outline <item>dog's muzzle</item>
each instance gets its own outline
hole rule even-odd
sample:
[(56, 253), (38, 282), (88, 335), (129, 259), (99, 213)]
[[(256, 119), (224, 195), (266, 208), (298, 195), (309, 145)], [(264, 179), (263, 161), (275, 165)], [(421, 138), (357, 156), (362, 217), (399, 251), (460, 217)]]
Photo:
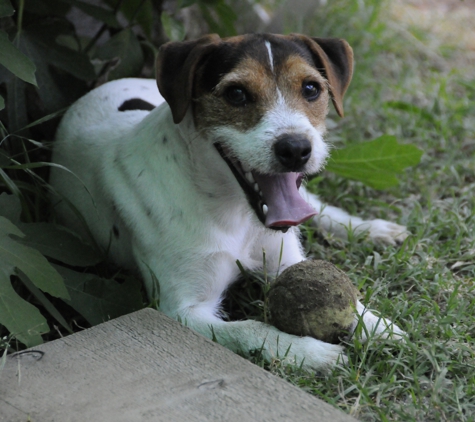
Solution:
[(317, 214), (316, 210), (303, 200), (299, 192), (299, 188), (303, 178), (303, 174), (298, 172), (290, 172), (271, 174), (264, 174), (253, 171), (245, 171), (242, 164), (238, 161), (230, 158), (230, 154), (226, 154), (225, 148), (219, 144), (215, 144), (216, 148), (233, 173), (236, 179), (245, 193), (249, 203), (262, 223), (269, 228), (286, 232), (289, 227), (298, 225), (304, 222), (313, 216)]

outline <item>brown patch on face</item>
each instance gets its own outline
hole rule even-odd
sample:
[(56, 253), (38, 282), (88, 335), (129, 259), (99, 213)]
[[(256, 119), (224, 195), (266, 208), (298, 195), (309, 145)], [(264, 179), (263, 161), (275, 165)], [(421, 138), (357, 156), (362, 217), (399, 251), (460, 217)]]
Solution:
[[(224, 74), (211, 92), (200, 81), (206, 77), (203, 67), (197, 71), (194, 87), (193, 102), (193, 111), (196, 128), (205, 134), (209, 130), (224, 126), (231, 127), (241, 132), (245, 132), (254, 129), (259, 123), (264, 115), (276, 105), (281, 94), (288, 108), (294, 111), (300, 112), (306, 116), (313, 127), (318, 128), (321, 132), (325, 132), (325, 118), (328, 112), (329, 93), (328, 82), (315, 67), (299, 54), (291, 54), (281, 57), (272, 69), (269, 60), (269, 52), (263, 43), (258, 55), (255, 50), (253, 56), (244, 56), (230, 72)], [(245, 105), (235, 106), (226, 99), (226, 91), (232, 87), (238, 87), (246, 92), (248, 100)], [(316, 83), (321, 89), (319, 97), (312, 101), (307, 101), (302, 92), (305, 83)], [(232, 43), (239, 44), (241, 37), (237, 37)]]
[[(292, 109), (304, 113), (307, 117), (313, 126), (320, 129), (324, 129), (325, 119), (328, 112), (329, 93), (327, 80), (312, 66), (304, 59), (297, 55), (291, 55), (276, 69), (277, 77), (277, 84), (288, 106)], [(321, 90), (318, 98), (312, 101), (308, 101), (302, 94), (303, 85), (310, 82), (319, 84)]]
[[(267, 110), (275, 103), (277, 96), (274, 79), (270, 71), (269, 65), (247, 56), (229, 73), (224, 75), (211, 93), (205, 92), (200, 86), (198, 73), (194, 101), (194, 118), (197, 129), (204, 132), (208, 129), (212, 129), (221, 126), (228, 126), (244, 132), (253, 128), (257, 125)], [(231, 104), (226, 98), (227, 89), (237, 86), (245, 91), (248, 99), (246, 104), (238, 106)]]
[(249, 37), (249, 35), (236, 35), (238, 36), (233, 36), (225, 38), (223, 38), (223, 42), (225, 42), (229, 44), (233, 44), (242, 43), (245, 39)]

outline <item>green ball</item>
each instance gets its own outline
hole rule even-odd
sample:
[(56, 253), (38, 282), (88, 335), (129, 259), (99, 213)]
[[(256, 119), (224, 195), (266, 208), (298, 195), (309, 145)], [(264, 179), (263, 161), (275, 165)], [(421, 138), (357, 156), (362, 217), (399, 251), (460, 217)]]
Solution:
[(340, 342), (341, 338), (349, 334), (354, 322), (357, 299), (357, 291), (348, 276), (332, 264), (322, 260), (307, 260), (294, 265), (283, 271), (271, 288), (268, 296), (271, 321), (274, 326), (284, 332), (300, 336), (310, 336), (325, 342), (336, 344)]

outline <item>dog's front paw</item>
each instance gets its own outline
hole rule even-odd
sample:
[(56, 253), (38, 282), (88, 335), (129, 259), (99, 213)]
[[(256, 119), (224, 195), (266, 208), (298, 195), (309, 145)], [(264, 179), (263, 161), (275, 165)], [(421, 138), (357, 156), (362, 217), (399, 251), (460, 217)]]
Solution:
[(367, 221), (357, 228), (361, 230), (368, 230), (368, 235), (369, 239), (378, 244), (385, 244), (394, 245), (401, 244), (410, 235), (406, 227), (395, 223), (380, 219), (373, 220)]
[(345, 365), (347, 362), (347, 357), (343, 354), (344, 350), (343, 346), (323, 342), (310, 337), (303, 337), (301, 338), (295, 337), (290, 348), (286, 353), (284, 358), (280, 359), (284, 364), (289, 364), (297, 366), (310, 371), (317, 371), (323, 373), (330, 371), (337, 363)]
[(405, 341), (407, 334), (395, 324), (389, 320), (376, 315), (367, 309), (358, 301), (357, 310), (360, 316), (355, 319), (355, 328), (358, 323), (363, 323), (360, 340), (364, 342), (371, 338), (385, 339), (389, 339)]

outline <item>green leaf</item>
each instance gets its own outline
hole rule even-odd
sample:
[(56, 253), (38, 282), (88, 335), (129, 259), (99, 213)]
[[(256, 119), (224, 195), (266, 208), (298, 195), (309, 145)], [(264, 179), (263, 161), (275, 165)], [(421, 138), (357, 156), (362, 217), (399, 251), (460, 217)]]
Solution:
[(412, 145), (398, 144), (394, 136), (384, 135), (374, 140), (342, 149), (334, 151), (326, 167), (327, 170), (350, 179), (358, 180), (376, 189), (384, 189), (397, 184), (398, 182), (396, 175), (409, 166), (413, 166), (419, 163), (423, 152), (418, 148)]
[(15, 270), (20, 270), (27, 275), (34, 284), (43, 291), (55, 297), (66, 299), (70, 298), (61, 276), (51, 265), (39, 251), (23, 245), (11, 238), (10, 235), (21, 237), (25, 235), (12, 223), (4, 217), (0, 217), (0, 267), (9, 274), (14, 274)]
[(7, 33), (0, 29), (0, 64), (6, 68), (16, 76), (24, 81), (37, 86), (35, 75), (36, 68), (34, 63), (24, 54), (17, 48), (13, 44), (9, 39)]
[(65, 228), (51, 223), (24, 223), (20, 222), (21, 205), (20, 200), (17, 196), (4, 193), (0, 195), (0, 214), (13, 222), (20, 231), (25, 236), (14, 240), (24, 245), (36, 249), (44, 255), (69, 265), (74, 266), (92, 266), (102, 261), (104, 258), (101, 252), (86, 244), (76, 235)]
[(183, 23), (176, 19), (171, 15), (164, 11), (161, 15), (161, 22), (164, 30), (168, 38), (172, 41), (181, 41), (185, 38), (186, 32), (185, 27)]
[(0, 183), (3, 179), (4, 185), (13, 193), (18, 196), (21, 196), (22, 194), (20, 190), (15, 183), (4, 170), (0, 168)]
[(8, 219), (16, 225), (20, 220), (21, 208), (21, 204), (20, 200), (17, 196), (8, 194), (3, 192), (0, 196), (0, 215)]
[(90, 246), (82, 242), (80, 238), (65, 228), (51, 223), (30, 223), (19, 225), (26, 237), (17, 241), (20, 243), (38, 250), (44, 255), (69, 265), (82, 267), (95, 265), (104, 260), (103, 254), (95, 250)]
[(198, 1), (196, 0), (183, 0), (178, 2), (178, 7), (181, 8), (185, 8), (190, 6), (196, 3)]
[[(39, 125), (46, 122), (54, 119), (60, 116), (66, 112), (68, 108), (69, 107), (64, 108), (56, 111), (36, 120), (21, 128), (21, 130), (28, 129)], [(32, 140), (31, 140), (29, 141), (36, 142)]]
[(43, 306), (51, 316), (71, 334), (73, 333), (72, 329), (61, 314), (51, 302), (29, 279), (26, 275), (20, 272), (19, 277), (20, 279), (27, 288)]
[(46, 320), (41, 314), (38, 309), (21, 298), (14, 290), (10, 280), (10, 274), (0, 264), (0, 324), (6, 327), (13, 336), (28, 347), (32, 347), (42, 343), (41, 334), (48, 332), (49, 330)]
[[(24, 29), (17, 41), (18, 49), (36, 64), (36, 76), (43, 114), (55, 112), (64, 107), (68, 106), (76, 99), (85, 93), (87, 89), (86, 83), (82, 80), (90, 80), (95, 78), (94, 69), (87, 55), (69, 48), (59, 45), (56, 41), (60, 35), (71, 33), (71, 26), (66, 24), (62, 21), (45, 22), (45, 20), (37, 20), (43, 23), (36, 23)], [(27, 126), (29, 119), (27, 114), (25, 94), (26, 85), (22, 80), (13, 77), (6, 82), (7, 92), (7, 102), (6, 107), (9, 118), (9, 129), (11, 133), (15, 132)], [(21, 132), (22, 136), (29, 137), (28, 133)], [(65, 85), (69, 89), (64, 89)]]
[(123, 1), (120, 6), (120, 12), (123, 13), (129, 22), (129, 25), (133, 25), (138, 24), (145, 34), (149, 39), (152, 37), (152, 34), (154, 22), (154, 17), (153, 0), (141, 0), (140, 2), (128, 1)]
[[(24, 1), (24, 8), (25, 12), (43, 17), (51, 18), (52, 16), (56, 16), (65, 17), (70, 9), (70, 5), (60, 0), (36, 0), (32, 1)], [(37, 19), (37, 16), (33, 17)]]
[(81, 10), (85, 13), (94, 18), (106, 24), (112, 28), (119, 28), (120, 25), (116, 18), (114, 10), (76, 0), (62, 0), (66, 3), (74, 6)]
[(0, 111), (4, 109), (5, 105), (5, 102), (3, 97), (1, 95), (0, 98)]
[(0, 0), (0, 18), (10, 16), (12, 16), (14, 12), (14, 8), (12, 6), (10, 1), (8, 0)]
[[(25, 90), (27, 86), (25, 82), (18, 78), (12, 77), (6, 85), (7, 93), (7, 102), (6, 109), (8, 113), (9, 129), (10, 133), (16, 132), (26, 126), (28, 121), (27, 108)], [(22, 133), (24, 135), (28, 134)]]
[(10, 221), (4, 217), (0, 216), (0, 240), (1, 242), (2, 238), (11, 234), (15, 235), (19, 237), (23, 237), (24, 236), (22, 232)]
[(59, 24), (55, 25), (37, 24), (30, 26), (22, 32), (21, 42), (25, 40), (27, 43), (25, 46), (32, 54), (27, 55), (34, 60), (37, 66), (39, 62), (54, 66), (76, 77), (81, 80), (88, 81), (95, 78), (95, 73), (92, 65), (87, 55), (77, 51), (58, 44), (56, 40), (58, 36), (64, 34), (68, 29)]
[(237, 31), (236, 32), (235, 24), (237, 17), (233, 9), (222, 0), (206, 1), (208, 0), (199, 0), (197, 3), (203, 16), (203, 17), (210, 28), (211, 32), (215, 32), (222, 36), (229, 36), (236, 35)]
[(119, 63), (110, 73), (109, 78), (110, 80), (136, 76), (140, 73), (143, 65), (144, 58), (141, 46), (134, 32), (130, 29), (125, 29), (114, 36), (103, 45), (98, 48), (96, 52), (96, 58), (103, 60), (112, 60), (117, 58), (121, 59)]
[(63, 267), (55, 266), (59, 273), (63, 276), (71, 298), (67, 303), (83, 316), (91, 325), (95, 325), (116, 317), (141, 309), (143, 306), (140, 281), (132, 278), (127, 278), (123, 284), (111, 279), (104, 279), (92, 274), (82, 273), (76, 272)]

